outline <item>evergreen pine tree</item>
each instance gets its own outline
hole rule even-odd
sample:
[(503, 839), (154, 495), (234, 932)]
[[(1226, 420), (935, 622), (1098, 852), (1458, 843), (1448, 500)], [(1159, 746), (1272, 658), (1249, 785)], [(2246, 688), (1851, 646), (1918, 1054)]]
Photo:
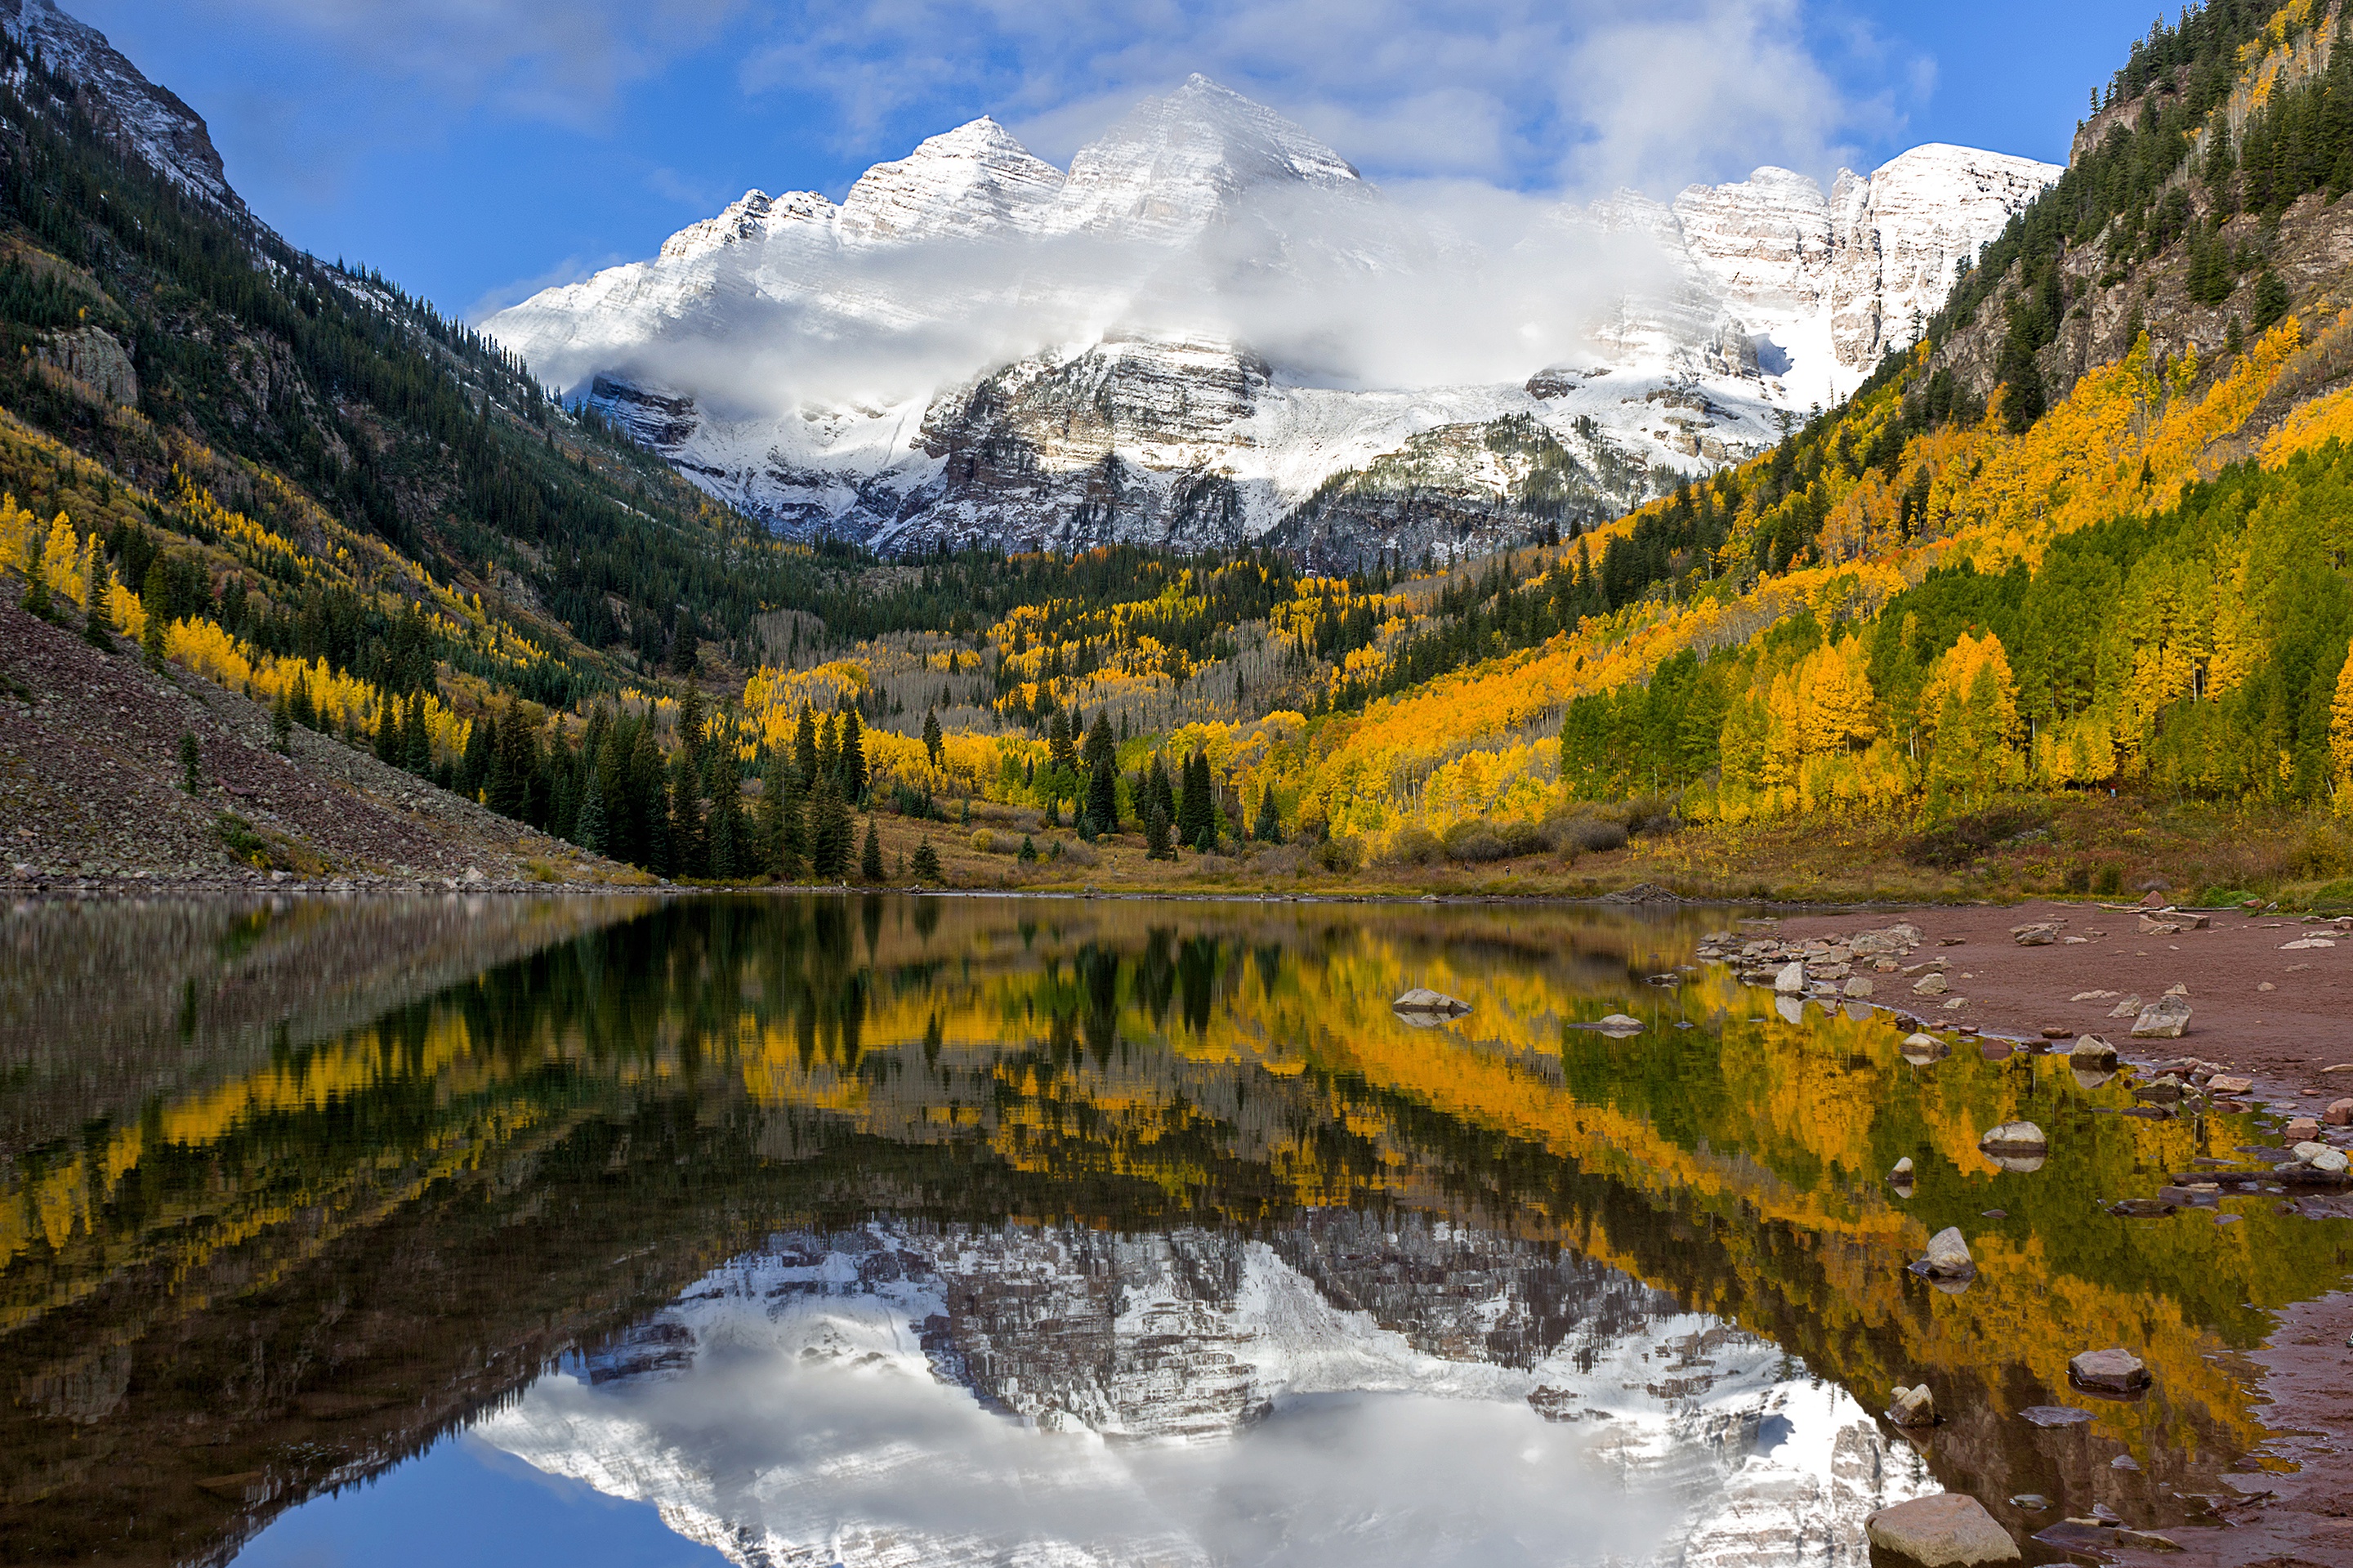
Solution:
[(1185, 759), (1176, 821), (1180, 840), (1189, 844), (1196, 842), (1201, 833), (1212, 822), (1212, 806), (1209, 799), (1208, 770), (1205, 754), (1196, 752)]
[(818, 768), (817, 734), (813, 710), (805, 705), (796, 726), (792, 762), (798, 774), (797, 789), (804, 794), (813, 786)]
[(933, 768), (937, 768), (943, 765), (944, 750), (944, 737), (934, 707), (927, 710), (922, 732), (922, 741)]
[(1157, 800), (1154, 800), (1147, 808), (1145, 823), (1147, 860), (1170, 860), (1174, 858), (1171, 839), (1171, 824), (1168, 817)]
[(183, 775), (182, 784), (185, 792), (192, 796), (197, 794), (201, 788), (201, 751), (197, 738), (193, 732), (184, 732), (178, 743), (178, 751)]
[(1214, 823), (1205, 823), (1192, 846), (1198, 853), (1206, 854), (1215, 853), (1219, 842)]
[(1281, 844), (1283, 841), (1280, 817), (1275, 802), (1272, 788), (1269, 785), (1261, 790), (1253, 835), (1261, 842), (1271, 844)]
[(710, 807), (707, 814), (710, 874), (726, 881), (752, 874), (764, 863), (765, 857), (751, 853), (743, 809), (740, 762), (732, 745), (717, 746), (713, 758)]
[(674, 758), (670, 768), (670, 851), (676, 876), (701, 877), (710, 874), (706, 830), (700, 796), (700, 769), (691, 754), (682, 747)]
[(842, 714), (839, 749), (839, 766), (844, 800), (854, 803), (863, 801), (868, 787), (868, 773), (863, 747), (863, 727), (859, 713), (853, 708)]
[(602, 778), (596, 770), (586, 775), (585, 796), (576, 818), (573, 840), (580, 847), (592, 853), (602, 854), (607, 852), (608, 828)]
[(1117, 769), (1116, 748), (1106, 715), (1101, 709), (1087, 735), (1084, 758), (1088, 771), (1085, 817), (1094, 833), (1117, 832), (1116, 776)]
[(375, 741), (375, 752), (379, 760), (397, 768), (403, 762), (406, 749), (400, 705), (396, 699), (387, 698), (378, 707)]
[(96, 546), (96, 538), (93, 535), (86, 577), (84, 638), (91, 646), (110, 653), (114, 651), (112, 628), (107, 608), (108, 586), (107, 567)]
[(877, 823), (871, 813), (860, 859), (860, 873), (861, 880), (869, 884), (880, 884), (883, 879), (885, 874)]
[(432, 768), (432, 754), (430, 732), (427, 718), (424, 694), (413, 693), (408, 700), (403, 739), (404, 754), (400, 763), (406, 770), (420, 777), (428, 776)]
[(1065, 770), (1075, 772), (1076, 755), (1067, 711), (1057, 708), (1050, 724), (1049, 745), (1050, 769), (1059, 772)]
[(1025, 833), (1016, 858), (1021, 863), (1035, 863), (1039, 857), (1031, 834)]
[[(53, 609), (44, 560), (44, 542), (40, 528), (28, 525), (26, 532), (26, 574), (28, 587), (21, 605), (28, 614), (46, 620), (51, 618)], [(151, 612), (150, 624), (156, 619)]]
[(671, 863), (665, 770), (649, 715), (634, 723), (628, 748), (624, 789), (633, 863), (663, 876), (670, 874)]
[(807, 809), (807, 838), (811, 873), (820, 882), (841, 881), (848, 870), (852, 851), (854, 831), (849, 809), (842, 796), (839, 775), (831, 769), (819, 768), (816, 787), (809, 793)]
[[(152, 613), (147, 616), (142, 637), (142, 651), (144, 661), (150, 670), (161, 673), (166, 662), (167, 651), (164, 617)], [(28, 599), (27, 609), (33, 609)]]
[(2262, 333), (2277, 323), (2287, 313), (2291, 302), (2287, 288), (2275, 270), (2267, 267), (2256, 283), (2252, 303), (2252, 326), (2255, 332)]
[[(271, 714), (271, 727), (272, 747), (282, 755), (290, 755), (290, 746), (292, 724), (291, 709), (285, 691), (281, 688), (277, 696)], [(151, 619), (150, 625), (155, 624)]]
[(678, 711), (678, 749), (698, 768), (702, 766), (705, 738), (705, 709), (701, 692), (690, 683), (680, 700)]
[(911, 870), (919, 883), (936, 884), (942, 880), (942, 871), (938, 854), (929, 840), (925, 839), (919, 845), (913, 859)]

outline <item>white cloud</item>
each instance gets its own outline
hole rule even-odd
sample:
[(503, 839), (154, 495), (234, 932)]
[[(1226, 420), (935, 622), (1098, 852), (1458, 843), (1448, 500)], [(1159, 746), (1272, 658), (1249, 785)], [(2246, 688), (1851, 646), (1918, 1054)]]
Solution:
[(1393, 0), (1217, 0), (1181, 5), (1148, 0), (855, 0), (763, 16), (740, 71), (747, 90), (818, 96), (832, 104), (842, 145), (864, 152), (896, 152), (909, 111), (951, 101), (997, 114), (1042, 155), (1060, 160), (1128, 102), (1199, 71), (1279, 109), (1383, 177), (1475, 176), (1514, 187), (1594, 193), (1628, 182), (1664, 194), (1692, 181), (1736, 177), (1767, 162), (1827, 175), (1857, 140), (1897, 128), (1891, 81), (1915, 86), (1922, 65), (1899, 58), (1861, 21), (1788, 0), (1701, 0), (1671, 11), (1635, 0), (1505, 0), (1501, 4)]

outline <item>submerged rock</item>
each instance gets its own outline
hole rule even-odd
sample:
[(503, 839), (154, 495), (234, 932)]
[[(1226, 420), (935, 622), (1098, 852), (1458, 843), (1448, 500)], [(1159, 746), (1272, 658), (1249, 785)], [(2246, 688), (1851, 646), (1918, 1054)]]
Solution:
[(1930, 1238), (1925, 1256), (1912, 1266), (1915, 1271), (1931, 1279), (1966, 1280), (1974, 1277), (1976, 1271), (1973, 1260), (1961, 1232), (1956, 1227), (1949, 1227)]
[(1939, 1419), (1930, 1390), (1925, 1383), (1912, 1388), (1897, 1387), (1894, 1390), (1886, 1414), (1891, 1423), (1901, 1427), (1924, 1427), (1936, 1425)]
[(2040, 1154), (2048, 1152), (2048, 1140), (2041, 1127), (2027, 1121), (2014, 1121), (1999, 1125), (1982, 1136), (1979, 1148), (1989, 1153)]
[(2021, 1553), (2012, 1539), (1977, 1499), (1965, 1494), (1947, 1493), (1915, 1499), (1875, 1511), (1865, 1520), (1873, 1568), (1978, 1568), (1982, 1565), (2021, 1562)]
[(1400, 995), (1392, 1004), (1393, 1011), (1403, 1013), (1420, 1013), (1444, 1017), (1466, 1016), (1472, 1010), (1468, 1004), (1455, 998), (1423, 988), (1414, 988)]
[(2152, 1382), (2144, 1361), (2122, 1347), (2105, 1350), (2079, 1352), (2069, 1362), (2069, 1379), (2078, 1387), (2092, 1391), (2119, 1394), (2137, 1393), (2148, 1388)]

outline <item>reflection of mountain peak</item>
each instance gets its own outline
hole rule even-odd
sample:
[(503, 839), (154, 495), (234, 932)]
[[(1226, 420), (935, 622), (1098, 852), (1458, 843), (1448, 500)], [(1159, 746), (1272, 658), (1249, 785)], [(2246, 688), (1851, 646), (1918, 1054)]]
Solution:
[[(845, 1563), (998, 1562), (1016, 1522), (982, 1499), (1018, 1494), (1021, 1549), (1073, 1563), (1202, 1562), (1254, 1555), (1240, 1546), (1273, 1514), (1289, 1542), (1360, 1531), (1372, 1508), (1395, 1561), (1455, 1537), (1468, 1498), (1427, 1478), (1376, 1497), (1381, 1472), (1430, 1444), (1504, 1457), (1517, 1473), (1475, 1488), (1482, 1529), (1533, 1530), (1598, 1489), (1635, 1493), (1620, 1556), (1725, 1560), (1828, 1543), (1832, 1563), (1861, 1563), (1862, 1515), (1915, 1490), (1864, 1414), (1842, 1396), (1794, 1398), (1780, 1351), (1588, 1259), (1417, 1216), (1305, 1215), (1261, 1242), (1201, 1229), (1123, 1236), (1078, 1228), (944, 1229), (882, 1223), (831, 1235), (793, 1234), (715, 1271), (571, 1381), (546, 1383), (478, 1430), (540, 1467), (659, 1505), (673, 1526), (746, 1563), (791, 1562), (828, 1544)], [(726, 1432), (709, 1414), (747, 1399), (802, 1416)], [(1095, 1433), (1121, 1445), (1074, 1451), (1036, 1434)], [(1322, 1454), (1335, 1447), (1368, 1482), (1324, 1475)], [(920, 1474), (934, 1505), (911, 1508), (894, 1499)]]

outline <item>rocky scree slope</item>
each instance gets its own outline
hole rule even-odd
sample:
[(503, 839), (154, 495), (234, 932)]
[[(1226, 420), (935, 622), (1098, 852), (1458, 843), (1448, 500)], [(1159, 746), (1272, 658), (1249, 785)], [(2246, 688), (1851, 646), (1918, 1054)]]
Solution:
[[(381, 762), (368, 752), (296, 726), (284, 756), (270, 747), (270, 714), (262, 706), (174, 667), (159, 675), (142, 666), (134, 649), (106, 655), (74, 635), (5, 604), (0, 619), (0, 885), (52, 890), (224, 890), (254, 887), (437, 890), (644, 880), (640, 874), (548, 837)], [(198, 789), (188, 791), (180, 746), (185, 734), (198, 744)]]
[[(1390, 201), (1339, 155), (1271, 111), (1200, 78), (1141, 105), (1060, 171), (988, 119), (974, 122), (866, 173), (839, 207), (816, 193), (745, 196), (667, 241), (657, 257), (543, 292), (486, 322), (486, 333), (670, 459), (704, 488), (793, 535), (835, 534), (892, 550), (945, 540), (1033, 546), (1134, 538), (1197, 546), (1277, 536), (1347, 560), (1377, 550), (1460, 553), (1613, 515), (1677, 481), (1768, 446), (1789, 412), (1839, 398), (1940, 303), (1957, 261), (1996, 233), (2058, 171), (2029, 161), (1953, 147), (1922, 147), (1831, 190), (1780, 169), (1660, 204), (1634, 195), (1549, 213), (1525, 235), (1485, 248)], [(1329, 337), (1400, 339), (1398, 301), (1446, 313), (1524, 274), (1548, 280), (1532, 312), (1560, 312), (1563, 279), (1600, 278), (1550, 356), (1469, 377), (1335, 362)], [(1542, 430), (1542, 449), (1516, 470), (1479, 458), (1484, 428), (1507, 418)], [(1409, 486), (1383, 483), (1381, 466), (1421, 440), (1465, 461), (1417, 461)]]

